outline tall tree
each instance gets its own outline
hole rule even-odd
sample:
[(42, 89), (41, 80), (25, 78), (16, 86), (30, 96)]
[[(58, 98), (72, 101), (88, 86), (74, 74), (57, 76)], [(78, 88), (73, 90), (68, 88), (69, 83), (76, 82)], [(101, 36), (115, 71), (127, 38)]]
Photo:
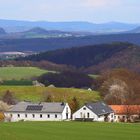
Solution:
[(72, 113), (73, 113), (77, 111), (79, 107), (79, 103), (76, 97), (73, 97), (71, 103), (70, 101), (70, 106)]
[(11, 92), (8, 90), (7, 90), (2, 99), (3, 101), (4, 102), (8, 104), (9, 105), (14, 105), (15, 103), (15, 98), (13, 96), (12, 92)]

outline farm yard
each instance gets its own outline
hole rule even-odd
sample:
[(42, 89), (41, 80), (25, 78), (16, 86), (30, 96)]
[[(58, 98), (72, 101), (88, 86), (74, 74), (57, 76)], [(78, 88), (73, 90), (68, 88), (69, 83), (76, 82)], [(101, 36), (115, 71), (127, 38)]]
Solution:
[(42, 139), (49, 140), (139, 140), (140, 138), (140, 125), (138, 124), (133, 124), (113, 123), (97, 123), (85, 122), (87, 123), (81, 122), (20, 122), (18, 123), (1, 123), (0, 126), (0, 140), (44, 140)]

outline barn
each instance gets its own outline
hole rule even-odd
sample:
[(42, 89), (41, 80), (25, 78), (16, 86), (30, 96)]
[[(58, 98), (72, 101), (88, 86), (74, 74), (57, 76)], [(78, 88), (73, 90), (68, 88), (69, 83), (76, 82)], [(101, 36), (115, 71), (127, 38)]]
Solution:
[(12, 122), (23, 121), (55, 121), (70, 120), (71, 116), (71, 111), (69, 106), (68, 103), (58, 102), (47, 103), (45, 102), (38, 103), (26, 102), (19, 102), (19, 103), (10, 108), (8, 111), (4, 112), (4, 113), (6, 120), (8, 120)]

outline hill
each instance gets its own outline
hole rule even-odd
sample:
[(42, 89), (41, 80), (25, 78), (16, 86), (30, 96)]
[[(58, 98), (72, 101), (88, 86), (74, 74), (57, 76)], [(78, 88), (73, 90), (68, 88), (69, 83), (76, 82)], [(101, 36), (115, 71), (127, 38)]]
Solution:
[(140, 33), (140, 26), (136, 28), (129, 31), (127, 32), (130, 33)]
[(59, 64), (63, 64), (70, 65), (78, 67), (86, 67), (86, 71), (90, 72), (89, 73), (94, 71), (95, 72), (107, 69), (118, 68), (125, 68), (134, 69), (140, 71), (140, 66), (139, 68), (140, 61), (140, 57), (139, 53), (140, 51), (140, 47), (136, 46), (132, 44), (126, 43), (114, 43), (110, 44), (107, 44), (97, 45), (82, 47), (73, 48), (56, 50), (57, 51), (50, 51), (43, 53), (39, 53), (41, 54), (33, 55), (22, 59), (25, 59), (23, 60), (39, 61), (44, 60), (48, 60), (55, 63)]
[(127, 31), (137, 27), (138, 26), (140, 25), (136, 24), (131, 24), (116, 22), (111, 22), (98, 24), (94, 23), (78, 21), (64, 22), (57, 22), (39, 21), (27, 21), (9, 20), (2, 20), (1, 18), (0, 23), (0, 27), (2, 27), (7, 30), (5, 31), (12, 32), (22, 32), (29, 29), (36, 27), (40, 27), (49, 30), (53, 30), (70, 31), (82, 31), (98, 33), (109, 33), (114, 32)]
[(96, 35), (80, 37), (74, 37), (56, 38), (51, 38), (47, 39), (43, 38), (20, 39), (1, 39), (0, 44), (0, 51), (3, 52), (9, 51), (13, 52), (14, 51), (23, 52), (27, 52), (31, 51), (35, 52), (39, 52), (53, 50), (64, 48), (78, 47), (83, 46), (93, 45), (107, 43), (118, 42), (128, 42), (140, 45), (140, 33), (136, 33), (138, 34), (121, 34), (103, 35)]
[(39, 76), (48, 72), (50, 71), (39, 69), (40, 68), (30, 67), (1, 67), (0, 70), (0, 79), (5, 80), (13, 80), (11, 79), (18, 80), (25, 79), (29, 79), (35, 76)]
[(93, 33), (83, 32), (70, 32), (55, 30), (47, 30), (43, 28), (37, 27), (33, 27), (35, 28), (32, 28), (26, 31), (21, 32), (9, 33), (2, 36), (1, 35), (1, 39), (22, 39), (26, 38), (24, 39), (29, 38), (59, 38), (70, 37), (74, 36), (76, 37), (90, 35)]
[(2, 28), (0, 28), (0, 35), (5, 35), (6, 33), (6, 31)]
[(95, 73), (93, 74), (100, 72), (104, 72), (105, 70), (117, 68), (124, 68), (140, 73), (140, 49), (139, 47), (131, 46), (129, 47), (128, 48), (121, 51), (115, 54), (109, 58), (96, 65), (91, 66), (85, 70), (87, 71), (85, 72), (91, 73)]
[(0, 86), (0, 99), (4, 94), (7, 90), (13, 92), (13, 96), (19, 100), (38, 101), (38, 102), (43, 101), (44, 101), (44, 97), (46, 97), (46, 95), (50, 95), (54, 98), (52, 99), (57, 102), (66, 100), (64, 101), (70, 102), (73, 97), (76, 97), (81, 105), (88, 101), (95, 101), (100, 100), (100, 97), (98, 92), (94, 91), (90, 91), (81, 89), (69, 88), (59, 88), (43, 87), (25, 86)]

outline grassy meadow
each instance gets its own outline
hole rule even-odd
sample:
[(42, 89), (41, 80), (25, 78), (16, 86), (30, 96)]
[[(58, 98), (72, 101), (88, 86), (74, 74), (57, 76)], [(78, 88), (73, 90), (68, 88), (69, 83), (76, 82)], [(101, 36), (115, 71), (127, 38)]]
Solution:
[(0, 86), (0, 97), (2, 97), (7, 90), (10, 90), (13, 94), (13, 96), (19, 100), (23, 100), (38, 101), (43, 101), (44, 98), (46, 94), (49, 95), (47, 94), (51, 95), (54, 101), (66, 101), (70, 102), (73, 97), (77, 97), (81, 105), (87, 101), (96, 101), (100, 99), (99, 93), (95, 91), (90, 91), (81, 89), (69, 88), (63, 88), (47, 87), (43, 87), (25, 86)]
[(0, 79), (5, 80), (11, 80), (15, 79), (13, 80), (29, 79), (35, 76), (39, 76), (45, 73), (49, 72), (50, 71), (40, 69), (35, 67), (1, 67), (0, 70)]
[(0, 140), (50, 140), (140, 140), (140, 125), (138, 124), (127, 124), (107, 123), (77, 122), (20, 122), (16, 123), (0, 123)]

